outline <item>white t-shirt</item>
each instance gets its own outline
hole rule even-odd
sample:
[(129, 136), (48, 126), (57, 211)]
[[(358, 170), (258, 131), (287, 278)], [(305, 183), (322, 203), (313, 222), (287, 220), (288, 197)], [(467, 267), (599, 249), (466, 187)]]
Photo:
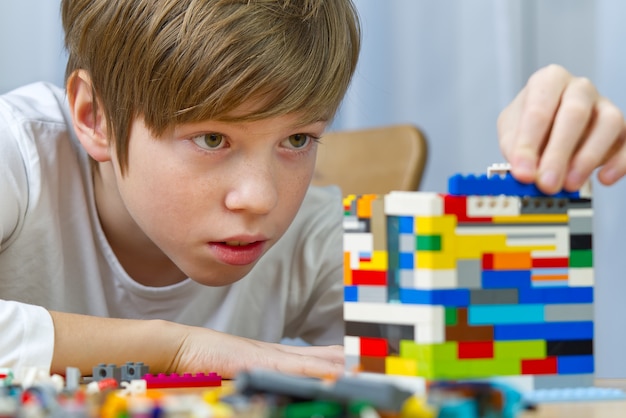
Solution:
[(64, 90), (48, 84), (36, 83), (0, 97), (0, 367), (36, 366), (50, 368), (54, 339), (53, 324), (47, 309), (107, 317), (169, 320), (184, 324), (200, 326), (259, 340), (277, 342), (284, 338), (301, 338), (314, 344), (341, 344), (343, 335), (342, 308), (343, 298), (342, 267), (341, 196), (337, 188), (311, 188), (295, 220), (285, 234), (245, 278), (232, 285), (221, 287), (208, 287), (188, 279), (175, 285), (164, 287), (148, 287), (135, 282), (120, 265), (101, 230), (94, 203), (91, 168), (87, 156), (72, 131)]

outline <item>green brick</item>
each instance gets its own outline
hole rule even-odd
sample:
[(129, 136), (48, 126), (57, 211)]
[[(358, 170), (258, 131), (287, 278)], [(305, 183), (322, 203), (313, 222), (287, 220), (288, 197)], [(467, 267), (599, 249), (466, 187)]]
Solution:
[(453, 326), (457, 324), (457, 308), (451, 307), (445, 307), (445, 325), (448, 326)]
[(498, 360), (511, 359), (519, 360), (524, 359), (544, 359), (547, 355), (547, 351), (546, 342), (543, 340), (529, 340), (527, 341), (496, 341), (494, 344), (494, 358)]
[(441, 361), (452, 360), (456, 359), (458, 350), (456, 341), (434, 344), (418, 344), (411, 340), (400, 340), (399, 357), (406, 358), (415, 359), (419, 362), (424, 362), (428, 363)]
[(423, 251), (441, 251), (441, 235), (416, 235), (416, 249)]
[(457, 379), (460, 372), (458, 361), (441, 361), (436, 363), (418, 363), (418, 375), (427, 379)]
[(593, 267), (593, 250), (571, 250), (570, 252), (569, 267)]
[(474, 377), (506, 376), (513, 375), (521, 375), (521, 362), (518, 360), (507, 359), (503, 360), (484, 360), (467, 360), (469, 364), (469, 368)]
[(400, 340), (399, 352), (399, 356), (403, 358), (417, 359), (424, 356), (423, 352), (427, 348), (423, 345), (418, 345), (415, 341), (409, 340)]
[(521, 375), (521, 362), (517, 360), (472, 359), (467, 360), (443, 361), (432, 363), (418, 363), (418, 375), (430, 379), (464, 379), (481, 378), (497, 376), (512, 376)]

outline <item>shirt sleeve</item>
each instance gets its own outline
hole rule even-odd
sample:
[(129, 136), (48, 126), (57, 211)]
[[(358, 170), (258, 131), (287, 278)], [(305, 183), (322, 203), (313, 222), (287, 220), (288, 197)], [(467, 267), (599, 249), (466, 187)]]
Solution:
[(23, 157), (20, 152), (15, 136), (14, 127), (4, 113), (4, 110), (0, 102), (0, 154), (1, 158), (0, 169), (0, 252), (7, 247), (16, 234), (20, 223), (23, 219), (27, 205), (29, 188), (27, 182), (27, 176)]
[(0, 333), (1, 337), (0, 352), (0, 367), (8, 367), (16, 371), (26, 367), (34, 367), (50, 371), (54, 347), (54, 326), (51, 316), (47, 310), (42, 307), (11, 301), (0, 300)]
[[(52, 319), (48, 311), (42, 307), (0, 299), (0, 367), (9, 367), (17, 371), (24, 367), (35, 367), (50, 370), (54, 346), (54, 328)], [(28, 194), (29, 188), (24, 160), (17, 139), (20, 135), (19, 122), (13, 119), (10, 110), (0, 101), (0, 253), (8, 248), (19, 232), (28, 206)], [(15, 277), (0, 277), (0, 281), (20, 279)]]

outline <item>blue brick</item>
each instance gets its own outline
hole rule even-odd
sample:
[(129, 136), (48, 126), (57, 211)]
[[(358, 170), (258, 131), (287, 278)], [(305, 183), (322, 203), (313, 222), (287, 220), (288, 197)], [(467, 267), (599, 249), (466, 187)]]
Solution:
[(481, 272), (482, 282), (483, 289), (512, 288), (529, 288), (531, 285), (531, 270), (485, 270)]
[(345, 286), (344, 289), (344, 301), (349, 302), (358, 302), (358, 290), (357, 286)]
[(435, 296), (433, 291), (427, 290), (422, 290), (406, 288), (399, 288), (399, 299), (401, 303), (410, 304), (435, 304)]
[(581, 321), (579, 322), (555, 322), (535, 324), (521, 324), (499, 325), (494, 325), (494, 340), (504, 341), (511, 340), (568, 340), (593, 339), (593, 322), (589, 321)]
[(577, 374), (594, 373), (594, 359), (593, 355), (574, 355), (572, 356), (561, 356), (557, 357), (557, 374)]
[(426, 290), (404, 288), (400, 288), (400, 294), (399, 298), (401, 303), (412, 304), (424, 304), (463, 307), (469, 305), (470, 297), (470, 293), (469, 289), (448, 289)]
[(466, 176), (457, 174), (450, 177), (448, 181), (448, 190), (450, 195), (494, 195), (523, 196), (548, 196), (570, 198), (579, 198), (579, 192), (568, 192), (564, 190), (553, 195), (548, 195), (542, 192), (533, 184), (525, 184), (517, 181), (510, 173), (503, 177), (497, 176), (488, 177), (484, 174), (479, 176), (471, 175)]
[(470, 289), (444, 289), (442, 290), (437, 290), (436, 292), (440, 293), (442, 298), (440, 303), (445, 306), (451, 306), (462, 307), (469, 306), (470, 302)]
[(406, 216), (398, 216), (398, 232), (401, 233), (407, 233), (414, 234), (414, 217)]
[(414, 269), (414, 253), (399, 253), (399, 266), (397, 266), (401, 269), (410, 269), (408, 270)]
[(534, 304), (538, 303), (547, 304), (578, 303), (593, 303), (593, 287), (562, 287), (529, 288), (523, 288), (519, 289), (519, 304)]

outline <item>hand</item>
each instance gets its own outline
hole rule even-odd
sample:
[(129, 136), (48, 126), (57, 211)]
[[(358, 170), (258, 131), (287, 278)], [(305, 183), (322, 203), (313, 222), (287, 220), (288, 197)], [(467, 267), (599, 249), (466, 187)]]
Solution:
[(238, 372), (255, 368), (269, 369), (281, 372), (321, 378), (331, 376), (338, 376), (344, 372), (344, 356), (343, 347), (339, 346), (316, 347), (310, 346), (290, 346), (279, 344), (262, 342), (209, 330), (197, 328), (189, 328), (189, 332), (183, 340), (177, 353), (175, 363), (171, 369), (177, 372), (183, 372), (192, 370), (216, 372), (225, 378), (234, 378)]
[(625, 122), (621, 111), (611, 102), (598, 94), (597, 90), (588, 79), (574, 76), (560, 66), (550, 65), (539, 70), (531, 76), (527, 84), (508, 107), (504, 109), (498, 119), (498, 133), (502, 152), (511, 165), (512, 175), (522, 182), (536, 182), (539, 188), (546, 193), (555, 193), (564, 188), (570, 191), (578, 190), (589, 177), (596, 167), (603, 166), (598, 173), (598, 179), (605, 185), (613, 184), (626, 173)]

